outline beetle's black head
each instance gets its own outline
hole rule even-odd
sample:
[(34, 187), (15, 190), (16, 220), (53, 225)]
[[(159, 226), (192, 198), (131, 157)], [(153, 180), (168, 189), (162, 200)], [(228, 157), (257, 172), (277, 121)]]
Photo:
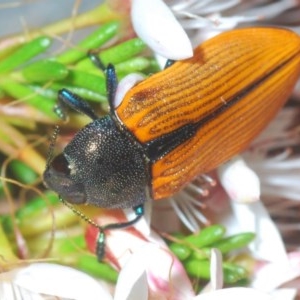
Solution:
[(86, 203), (106, 208), (129, 208), (142, 204), (146, 198), (146, 192), (148, 180), (148, 173), (146, 163), (142, 152), (135, 142), (131, 140), (125, 132), (117, 127), (111, 117), (107, 116), (96, 120), (89, 124), (76, 134), (72, 141), (67, 145), (62, 154), (55, 157), (49, 164), (44, 173), (44, 181), (47, 186), (56, 192), (65, 200), (71, 203), (78, 204)]

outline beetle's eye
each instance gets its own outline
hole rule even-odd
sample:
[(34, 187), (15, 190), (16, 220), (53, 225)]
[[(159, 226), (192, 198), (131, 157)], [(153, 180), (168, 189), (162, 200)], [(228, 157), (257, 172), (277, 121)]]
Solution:
[(56, 156), (51, 163), (51, 168), (57, 172), (62, 173), (66, 175), (70, 175), (70, 171), (69, 164), (64, 155), (63, 154), (59, 154), (61, 155)]

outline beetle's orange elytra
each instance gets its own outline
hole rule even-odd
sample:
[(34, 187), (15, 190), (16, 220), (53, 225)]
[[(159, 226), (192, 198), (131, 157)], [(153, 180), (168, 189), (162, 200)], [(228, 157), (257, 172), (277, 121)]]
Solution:
[(283, 105), (289, 96), (299, 76), (300, 64), (300, 38), (294, 33), (285, 29), (263, 28), (249, 28), (230, 31), (219, 35), (205, 42), (195, 49), (193, 57), (176, 63), (162, 72), (154, 75), (132, 88), (127, 94), (117, 110), (117, 115), (139, 142), (143, 144), (175, 131), (187, 124), (198, 124), (195, 134), (162, 158), (154, 162), (151, 167), (152, 189), (152, 195), (154, 199), (166, 198), (177, 192), (197, 175), (211, 170), (234, 155), (245, 149), (253, 138), (265, 127)]

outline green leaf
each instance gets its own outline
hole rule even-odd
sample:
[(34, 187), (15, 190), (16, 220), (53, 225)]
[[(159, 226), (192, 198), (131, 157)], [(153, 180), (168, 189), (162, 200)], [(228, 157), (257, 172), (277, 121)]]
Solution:
[(203, 247), (208, 246), (220, 240), (224, 235), (226, 231), (225, 227), (221, 225), (216, 224), (205, 228), (200, 231), (200, 232), (196, 234), (190, 235), (184, 238), (184, 241), (188, 242), (194, 246), (199, 248)]
[(172, 252), (178, 257), (178, 259), (182, 261), (188, 258), (190, 255), (192, 251), (191, 250), (188, 246), (181, 244), (175, 243), (171, 243), (169, 247)]
[(99, 55), (101, 60), (104, 64), (112, 63), (115, 64), (123, 62), (137, 55), (143, 51), (146, 47), (146, 45), (143, 41), (138, 38), (133, 38), (135, 39), (132, 39), (105, 50), (101, 51)]
[[(184, 265), (187, 272), (190, 276), (207, 280), (210, 280), (210, 261), (208, 260), (202, 260), (188, 259), (188, 260)], [(222, 266), (222, 271), (224, 275), (224, 282), (227, 284), (232, 284), (243, 279), (246, 279), (248, 275), (247, 271), (244, 268), (234, 264), (230, 263), (224, 262)]]
[(128, 74), (141, 71), (147, 69), (151, 64), (150, 60), (146, 58), (140, 57), (136, 57), (117, 64), (116, 63), (115, 68), (116, 72), (119, 73)]
[(213, 244), (212, 247), (219, 249), (223, 254), (233, 250), (247, 246), (250, 242), (254, 240), (255, 236), (255, 234), (250, 232), (245, 232), (247, 233), (242, 233), (231, 236), (221, 240)]
[(30, 184), (31, 184), (37, 180), (38, 176), (38, 174), (29, 167), (29, 166), (22, 162), (18, 160), (14, 160), (10, 163), (9, 167), (10, 169), (13, 173), (15, 178), (23, 183)]
[(32, 58), (45, 51), (49, 47), (51, 43), (51, 39), (47, 37), (43, 36), (41, 36), (27, 43), (21, 47), (19, 48), (0, 62), (0, 74), (2, 73), (6, 73), (14, 69), (22, 64), (27, 62)]
[(184, 265), (186, 270), (189, 275), (198, 278), (200, 278), (208, 280), (210, 279), (210, 264), (209, 260), (201, 260), (189, 259)]
[[(145, 44), (139, 38), (135, 38), (104, 50), (100, 51), (99, 56), (104, 65), (107, 65), (108, 63), (117, 64), (124, 62), (135, 57), (140, 53), (146, 48)], [(80, 61), (75, 67), (81, 70), (85, 70), (92, 71), (95, 67), (89, 58), (85, 58)]]
[(68, 74), (68, 70), (65, 65), (62, 64), (58, 62), (51, 60), (42, 60), (37, 62), (36, 62), (29, 65), (22, 70), (22, 73), (25, 78), (30, 82), (45, 82), (50, 81), (61, 80), (65, 78)]
[(68, 77), (65, 80), (66, 83), (71, 85), (75, 87), (78, 87), (90, 90), (97, 93), (104, 95), (106, 95), (106, 83), (104, 77), (103, 77), (89, 73), (76, 70), (70, 70)]
[(53, 108), (55, 104), (54, 100), (35, 93), (31, 90), (31, 88), (25, 85), (16, 82), (7, 78), (4, 80), (0, 81), (0, 85), (4, 92), (8, 95), (16, 99), (25, 99), (24, 102), (33, 107), (44, 113), (52, 118), (57, 118), (53, 111)]
[(114, 283), (117, 281), (118, 276), (118, 272), (106, 263), (99, 262), (95, 256), (87, 255), (82, 255), (78, 258), (77, 267), (80, 269), (96, 277), (101, 278)]
[[(43, 197), (38, 196), (34, 198), (29, 201), (22, 207), (17, 211), (16, 215), (19, 221), (23, 220), (21, 219), (31, 218), (31, 217), (40, 213), (49, 207), (49, 204), (54, 205), (60, 203), (58, 196), (54, 193), (50, 192), (45, 194), (45, 198)], [(48, 201), (45, 200), (46, 197)]]
[(57, 57), (57, 61), (66, 64), (71, 64), (76, 62), (82, 58), (86, 57), (88, 51), (98, 48), (101, 46), (117, 34), (120, 26), (120, 22), (114, 21), (103, 25), (85, 38), (85, 39), (78, 43), (75, 48), (70, 49)]
[(232, 263), (224, 262), (223, 265), (224, 282), (228, 284), (233, 284), (239, 281), (247, 278), (248, 274), (246, 270), (242, 267)]

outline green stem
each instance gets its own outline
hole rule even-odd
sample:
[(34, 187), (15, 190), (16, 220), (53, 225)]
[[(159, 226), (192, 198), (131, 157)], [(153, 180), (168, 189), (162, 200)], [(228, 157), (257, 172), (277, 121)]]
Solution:
[(1, 40), (0, 41), (0, 58), (7, 53), (7, 48), (12, 48), (22, 44), (29, 41), (36, 37), (40, 36), (41, 34), (46, 35), (53, 36), (62, 34), (71, 30), (75, 30), (81, 28), (87, 27), (92, 25), (101, 24), (110, 21), (115, 20), (119, 20), (122, 18), (120, 14), (118, 14), (109, 7), (105, 1), (104, 3), (93, 9), (89, 11), (76, 16), (76, 18), (72, 17), (60, 21), (35, 30), (30, 31), (27, 36), (23, 33), (12, 36), (7, 37)]
[(53, 99), (50, 99), (35, 93), (27, 86), (16, 82), (8, 78), (4, 78), (0, 83), (0, 87), (5, 91), (5, 93), (16, 99), (24, 99), (24, 102), (29, 105), (41, 111), (51, 118), (56, 118), (56, 116), (53, 111), (53, 109), (55, 102)]

